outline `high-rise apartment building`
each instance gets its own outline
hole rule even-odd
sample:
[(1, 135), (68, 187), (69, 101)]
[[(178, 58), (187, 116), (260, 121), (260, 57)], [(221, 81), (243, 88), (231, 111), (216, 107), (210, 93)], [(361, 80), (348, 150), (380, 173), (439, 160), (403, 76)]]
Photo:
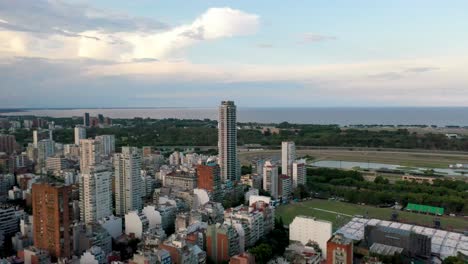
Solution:
[(114, 154), (114, 167), (116, 214), (122, 216), (131, 211), (142, 209), (141, 190), (141, 155), (139, 149), (134, 147), (122, 147), (122, 153)]
[(218, 133), (218, 139), (219, 161), (220, 166), (221, 170), (221, 176), (224, 181), (238, 181), (240, 178), (240, 174), (239, 163), (237, 157), (237, 138), (236, 115), (236, 107), (233, 101), (222, 101), (221, 105), (219, 108)]
[(72, 191), (70, 186), (63, 186), (44, 183), (32, 185), (33, 230), (34, 234), (34, 247), (48, 251), (51, 256), (58, 257), (70, 257), (72, 254), (72, 221), (73, 217), (72, 200)]
[(44, 168), (46, 164), (46, 159), (49, 157), (53, 156), (55, 153), (55, 143), (53, 140), (47, 139), (42, 139), (44, 140), (40, 140), (37, 144), (37, 159), (39, 167), (40, 168)]
[(4, 152), (7, 154), (11, 154), (15, 151), (16, 145), (16, 140), (14, 135), (0, 135), (0, 152)]
[(264, 190), (269, 192), (274, 199), (277, 199), (279, 195), (278, 188), (278, 167), (270, 161), (266, 161), (264, 165), (263, 174), (263, 188)]
[(79, 145), (81, 139), (86, 139), (86, 128), (83, 126), (76, 126), (74, 129), (74, 139), (75, 145)]
[(81, 221), (88, 223), (96, 222), (105, 217), (112, 215), (112, 172), (111, 172), (100, 166), (96, 166), (91, 168), (89, 172), (83, 173), (81, 174), (80, 185), (80, 205)]
[(197, 165), (197, 188), (204, 189), (210, 192), (213, 196), (213, 200), (219, 201), (219, 197), (221, 189), (221, 184), (220, 169), (219, 165), (214, 162), (210, 162), (205, 165)]
[(296, 158), (296, 154), (295, 143), (290, 141), (284, 141), (286, 142), (282, 142), (282, 174), (292, 177), (292, 165)]
[(206, 233), (206, 238), (207, 256), (211, 258), (215, 263), (221, 263), (229, 260), (233, 256), (239, 254), (239, 236), (234, 227), (225, 223), (226, 224), (222, 224), (216, 223), (208, 226)]
[(292, 163), (292, 187), (295, 188), (299, 185), (305, 185), (306, 183), (306, 165), (304, 160), (298, 160)]
[(99, 135), (101, 136), (96, 136), (95, 139), (99, 144), (99, 153), (102, 155), (108, 156), (113, 154), (115, 151), (115, 136), (113, 135)]
[(100, 163), (99, 142), (96, 141), (92, 139), (83, 139), (81, 140), (80, 141), (80, 169), (81, 173), (87, 173), (90, 171), (91, 167), (95, 166)]
[(86, 127), (90, 127), (90, 117), (89, 113), (84, 113), (83, 120), (83, 125)]

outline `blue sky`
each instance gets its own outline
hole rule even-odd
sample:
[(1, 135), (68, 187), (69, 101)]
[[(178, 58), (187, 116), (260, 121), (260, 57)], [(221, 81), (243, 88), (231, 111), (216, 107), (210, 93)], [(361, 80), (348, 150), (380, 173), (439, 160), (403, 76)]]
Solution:
[(242, 106), (463, 106), (467, 103), (468, 25), (468, 1), (337, 1), (275, 1), (259, 0), (216, 1), (146, 0), (131, 1), (89, 0), (0, 0), (0, 79), (4, 80), (0, 88), (0, 98), (4, 107), (65, 107), (212, 106), (224, 99), (232, 99)]

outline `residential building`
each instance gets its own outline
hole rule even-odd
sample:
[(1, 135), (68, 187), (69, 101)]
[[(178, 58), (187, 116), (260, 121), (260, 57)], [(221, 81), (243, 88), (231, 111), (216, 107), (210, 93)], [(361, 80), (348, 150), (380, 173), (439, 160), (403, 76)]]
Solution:
[(39, 168), (44, 168), (46, 165), (46, 159), (49, 157), (53, 156), (55, 153), (55, 143), (53, 140), (47, 139), (42, 139), (44, 140), (40, 140), (37, 144), (37, 161)]
[(69, 164), (67, 158), (66, 160), (63, 156), (59, 156), (57, 157), (48, 157), (46, 160), (46, 170), (49, 171), (61, 171), (67, 169)]
[(72, 188), (69, 186), (62, 186), (53, 184), (41, 183), (39, 184), (33, 184), (32, 189), (33, 226), (34, 238), (34, 246), (40, 249), (47, 250), (51, 256), (58, 257), (70, 257), (72, 254), (72, 221), (73, 217), (72, 200)]
[(219, 164), (221, 169), (221, 178), (225, 181), (237, 182), (240, 178), (240, 171), (237, 150), (237, 140), (236, 111), (236, 107), (233, 101), (222, 101), (221, 105), (219, 108), (218, 133)]
[(195, 174), (194, 176), (194, 173), (179, 170), (172, 172), (168, 173), (165, 177), (165, 182), (164, 186), (167, 187), (176, 187), (180, 188), (184, 190), (192, 190), (197, 187), (197, 178)]
[(245, 252), (238, 255), (232, 256), (229, 261), (229, 264), (255, 264), (255, 256), (249, 253)]
[(18, 231), (19, 227), (19, 221), (15, 215), (15, 211), (16, 211), (14, 207), (3, 204), (0, 204), (0, 233), (1, 233), (6, 236), (9, 236), (14, 234)]
[(332, 223), (327, 221), (319, 220), (315, 218), (306, 216), (296, 216), (290, 225), (290, 241), (296, 241), (300, 242), (304, 245), (306, 245), (310, 242), (316, 242), (319, 246), (323, 253), (323, 257), (327, 257), (327, 242), (332, 235)]
[(341, 234), (337, 233), (327, 242), (327, 264), (353, 264), (353, 241), (345, 237)]
[(296, 158), (296, 152), (295, 143), (290, 141), (284, 141), (286, 142), (282, 142), (282, 174), (292, 177), (292, 165)]
[(281, 175), (279, 176), (278, 189), (278, 195), (284, 199), (282, 200), (289, 198), (292, 192), (292, 190), (291, 177), (290, 177), (286, 175)]
[(50, 256), (48, 251), (44, 250), (34, 247), (28, 247), (23, 250), (18, 252), (18, 256), (22, 259), (23, 259), (25, 264), (50, 264), (51, 262)]
[(304, 160), (298, 160), (292, 163), (292, 189), (297, 188), (298, 185), (305, 185), (306, 183), (306, 165)]
[(271, 196), (275, 199), (277, 199), (279, 195), (278, 190), (278, 167), (270, 161), (266, 161), (264, 165), (263, 176), (263, 189), (268, 192), (269, 192)]
[(91, 139), (83, 139), (81, 140), (80, 141), (80, 169), (81, 173), (89, 173), (92, 167), (93, 167), (100, 163), (99, 143), (95, 140)]
[(9, 155), (10, 154), (14, 153), (16, 149), (16, 140), (14, 135), (6, 135), (0, 134), (0, 152), (4, 152)]
[(80, 145), (80, 140), (85, 139), (86, 139), (86, 127), (82, 126), (75, 126), (74, 131), (74, 141), (75, 145)]
[(142, 208), (141, 181), (141, 155), (139, 149), (134, 147), (122, 147), (122, 153), (114, 154), (114, 161), (113, 159), (114, 166), (115, 188), (116, 215), (122, 216), (130, 211), (139, 210)]
[(114, 154), (115, 150), (115, 136), (113, 135), (99, 135), (101, 136), (96, 136), (95, 139), (98, 143), (99, 141), (99, 152), (101, 155), (108, 156)]
[(225, 261), (229, 261), (232, 256), (239, 254), (239, 236), (233, 226), (226, 224), (221, 224), (217, 223), (209, 226), (206, 232), (206, 238), (207, 256), (217, 263), (221, 263)]
[(220, 169), (219, 165), (214, 162), (210, 162), (205, 165), (197, 165), (197, 188), (203, 189), (207, 190), (211, 194), (214, 201), (220, 201), (221, 191), (221, 184)]
[(112, 172), (107, 170), (104, 166), (97, 166), (92, 168), (87, 172), (80, 174), (80, 206), (81, 220), (85, 223), (94, 223), (101, 219), (112, 215)]

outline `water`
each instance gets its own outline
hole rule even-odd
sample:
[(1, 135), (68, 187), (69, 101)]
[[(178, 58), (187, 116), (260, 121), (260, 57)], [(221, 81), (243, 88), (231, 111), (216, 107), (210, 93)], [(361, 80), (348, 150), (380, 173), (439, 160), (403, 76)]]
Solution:
[[(278, 123), (286, 121), (292, 123), (354, 125), (360, 124), (369, 125), (375, 124), (390, 125), (429, 125), (446, 126), (451, 125), (464, 126), (468, 126), (468, 107), (393, 107), (371, 108), (340, 107), (328, 108), (262, 108), (238, 107), (238, 122)], [(100, 113), (113, 118), (132, 118), (137, 117), (161, 119), (166, 118), (191, 119), (217, 119), (217, 108), (132, 108), (96, 109), (36, 109), (18, 112), (8, 113), (3, 113), (3, 115), (33, 115), (40, 116), (61, 117), (82, 116), (84, 112), (88, 112), (94, 116)]]
[[(426, 170), (429, 170), (429, 168), (406, 168), (400, 165), (389, 164), (366, 162), (353, 162), (347, 161), (325, 160), (314, 162), (310, 164), (317, 167), (332, 168), (347, 169), (351, 169), (357, 167), (364, 169), (369, 169), (374, 170), (379, 169), (402, 170), (402, 171), (411, 172), (422, 173)], [(453, 170), (455, 169), (449, 169), (437, 168), (433, 169), (437, 174), (448, 175), (452, 176), (457, 175), (459, 176), (462, 175), (461, 171), (465, 171), (465, 175), (468, 175), (468, 171), (459, 169)]]

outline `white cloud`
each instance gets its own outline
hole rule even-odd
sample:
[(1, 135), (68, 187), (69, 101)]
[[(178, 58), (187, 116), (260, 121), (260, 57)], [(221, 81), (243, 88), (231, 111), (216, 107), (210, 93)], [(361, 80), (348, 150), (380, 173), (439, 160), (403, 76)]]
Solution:
[[(155, 28), (156, 32), (146, 25), (142, 26), (138, 23), (124, 27), (119, 31), (114, 28), (103, 27), (97, 23), (111, 24), (112, 19), (92, 9), (81, 10), (82, 16), (71, 16), (72, 20), (83, 23), (87, 27), (73, 28), (68, 21), (56, 20), (45, 24), (51, 27), (40, 32), (36, 28), (32, 28), (28, 25), (16, 24), (11, 24), (2, 18), (2, 12), (0, 12), (0, 27), (5, 28), (0, 33), (0, 53), (9, 55), (14, 54), (33, 57), (38, 56), (59, 59), (87, 58), (118, 61), (131, 61), (135, 59), (166, 59), (178, 56), (184, 49), (201, 41), (254, 34), (259, 28), (259, 16), (238, 10), (225, 7), (223, 8), (210, 8), (191, 23), (182, 25), (169, 29)], [(55, 14), (61, 10), (67, 14), (72, 11), (68, 5), (64, 6), (57, 4), (61, 2), (52, 1), (51, 10), (42, 10), (46, 14)], [(15, 19), (19, 23), (28, 21), (25, 15)], [(129, 20), (112, 18), (125, 25), (130, 24)], [(61, 23), (62, 26), (51, 26), (52, 22)], [(69, 28), (77, 29), (88, 28), (84, 31), (74, 31)], [(47, 21), (48, 18), (40, 16)], [(9, 14), (9, 18), (15, 18)]]

